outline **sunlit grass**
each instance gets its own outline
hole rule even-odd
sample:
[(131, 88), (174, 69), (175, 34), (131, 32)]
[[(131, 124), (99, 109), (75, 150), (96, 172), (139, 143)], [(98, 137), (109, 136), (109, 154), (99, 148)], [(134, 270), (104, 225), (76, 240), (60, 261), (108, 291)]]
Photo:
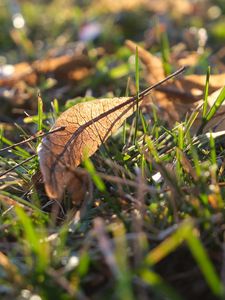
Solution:
[[(0, 138), (1, 149), (10, 147), (0, 153), (0, 299), (31, 300), (60, 299), (64, 300), (81, 299), (119, 299), (124, 300), (141, 299), (190, 299), (207, 295), (212, 299), (224, 299), (224, 277), (225, 269), (222, 259), (224, 255), (224, 201), (225, 197), (224, 172), (224, 132), (203, 134), (203, 130), (222, 104), (225, 97), (224, 87), (210, 110), (207, 102), (209, 91), (210, 67), (207, 72), (202, 116), (197, 110), (189, 114), (184, 122), (175, 124), (173, 128), (168, 129), (168, 124), (160, 117), (157, 106), (151, 105), (151, 115), (142, 111), (137, 102), (137, 112), (125, 122), (124, 126), (107, 141), (92, 158), (85, 158), (79, 171), (89, 179), (82, 204), (73, 205), (69, 195), (65, 193), (62, 203), (47, 199), (39, 169), (37, 149), (42, 137), (37, 135), (47, 132), (61, 112), (79, 102), (91, 101), (97, 97), (129, 96), (131, 88), (138, 95), (145, 81), (137, 49), (132, 61), (129, 50), (122, 44), (129, 29), (121, 25), (129, 14), (125, 12), (109, 17), (108, 13), (101, 15), (103, 27), (100, 36), (86, 44), (83, 50), (88, 52), (94, 67), (94, 74), (85, 81), (73, 85), (70, 100), (52, 98), (44, 79), (37, 89), (48, 90), (48, 97), (37, 97), (36, 116), (27, 114), (18, 127), (17, 140), (23, 140), (33, 136), (28, 142), (16, 145), (3, 129)], [(46, 6), (20, 1), (28, 29), (22, 29), (17, 51), (9, 32), (12, 28), (11, 13), (8, 7), (0, 12), (0, 24), (5, 24), (6, 15), (11, 14), (7, 21), (11, 28), (6, 33), (4, 26), (0, 36), (0, 41), (6, 41), (3, 48), (10, 62), (39, 57), (46, 53), (46, 45), (60, 47), (79, 38), (78, 30), (85, 24), (93, 21), (100, 12), (89, 9), (88, 0), (82, 9), (71, 3), (62, 7), (61, 1), (52, 1)], [(171, 73), (170, 57), (171, 53), (169, 35), (164, 31), (156, 38), (153, 31), (139, 33), (136, 40), (143, 40), (144, 36), (154, 39), (153, 52), (161, 52), (165, 74)], [(202, 124), (199, 131), (194, 137), (191, 133), (193, 124), (197, 117), (202, 117)], [(30, 42), (39, 45), (40, 51), (34, 51), (35, 47), (25, 49)], [(149, 17), (143, 13), (142, 23), (147, 24)], [(206, 57), (202, 65), (209, 63)]]

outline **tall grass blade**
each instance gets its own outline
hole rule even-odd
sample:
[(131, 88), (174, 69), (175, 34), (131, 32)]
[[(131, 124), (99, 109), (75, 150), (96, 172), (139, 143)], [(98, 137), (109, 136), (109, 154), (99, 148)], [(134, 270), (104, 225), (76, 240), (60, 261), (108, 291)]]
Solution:
[(163, 65), (165, 73), (166, 76), (172, 73), (172, 69), (170, 63), (169, 64), (170, 54), (170, 49), (168, 37), (166, 33), (167, 32), (162, 32), (160, 36), (161, 44), (162, 57), (163, 61)]
[(106, 189), (105, 185), (101, 178), (98, 175), (93, 164), (89, 158), (86, 158), (84, 161), (84, 165), (86, 169), (89, 173), (92, 179), (99, 191), (104, 192)]
[(37, 232), (35, 229), (35, 225), (24, 211), (23, 209), (19, 207), (15, 207), (15, 210), (23, 229), (24, 233), (24, 237), (27, 244), (31, 253), (35, 254), (37, 259), (35, 261), (36, 270), (39, 272), (43, 272), (47, 267), (50, 261), (49, 254), (49, 249), (47, 244), (43, 239), (45, 236), (42, 231), (42, 234)]
[(203, 112), (203, 120), (206, 117), (208, 104), (208, 98), (209, 84), (210, 70), (210, 66), (208, 66), (206, 77), (206, 80), (204, 92), (204, 97)]
[(135, 63), (135, 76), (136, 88), (137, 96), (136, 107), (137, 105), (136, 110), (135, 127), (134, 139), (134, 143), (136, 143), (137, 135), (138, 126), (139, 116), (139, 104), (138, 106), (139, 98), (139, 91), (140, 93), (139, 84), (139, 62), (138, 49), (136, 46)]
[(207, 122), (212, 119), (212, 118), (215, 114), (224, 101), (225, 99), (225, 86), (221, 91), (218, 97), (211, 108), (208, 112), (205, 117), (205, 122)]
[(156, 289), (157, 292), (167, 298), (164, 299), (175, 300), (180, 300), (182, 299), (170, 286), (166, 284), (160, 276), (154, 272), (150, 270), (144, 269), (141, 273), (141, 278), (144, 282), (148, 284), (155, 289)]
[(41, 131), (42, 130), (43, 118), (43, 102), (40, 96), (38, 96), (38, 131)]
[(202, 244), (196, 234), (195, 235), (196, 231), (192, 230), (186, 237), (186, 240), (188, 244), (190, 250), (198, 265), (204, 276), (206, 281), (214, 294), (218, 296), (224, 296), (224, 288), (216, 272), (214, 267), (211, 262)]

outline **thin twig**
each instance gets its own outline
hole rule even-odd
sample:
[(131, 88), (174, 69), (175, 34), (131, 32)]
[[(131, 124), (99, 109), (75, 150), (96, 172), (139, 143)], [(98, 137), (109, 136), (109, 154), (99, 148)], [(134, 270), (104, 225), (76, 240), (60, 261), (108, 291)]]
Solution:
[(27, 139), (14, 144), (10, 146), (8, 146), (4, 148), (0, 149), (0, 153), (4, 151), (5, 151), (9, 150), (13, 148), (29, 142), (36, 139), (40, 137), (44, 137), (45, 136), (56, 132), (61, 131), (65, 129), (65, 126), (60, 126), (62, 127), (59, 127), (53, 130), (46, 133), (39, 132), (35, 133), (35, 134)]
[(7, 174), (8, 173), (12, 171), (18, 167), (33, 159), (37, 154), (35, 154), (25, 160), (18, 164), (17, 164), (11, 168), (0, 174), (0, 178)]
[[(127, 185), (136, 188), (138, 188), (138, 182), (134, 181), (128, 179), (115, 176), (106, 174), (101, 172), (96, 172), (97, 175), (104, 180), (109, 182), (116, 183), (126, 184)], [(147, 183), (142, 183), (145, 191), (154, 194), (160, 193), (161, 192), (157, 189), (146, 184)], [(88, 171), (85, 170), (78, 167), (74, 170), (71, 170), (71, 168), (69, 168), (69, 171), (71, 171), (77, 175), (78, 174), (89, 174)]]

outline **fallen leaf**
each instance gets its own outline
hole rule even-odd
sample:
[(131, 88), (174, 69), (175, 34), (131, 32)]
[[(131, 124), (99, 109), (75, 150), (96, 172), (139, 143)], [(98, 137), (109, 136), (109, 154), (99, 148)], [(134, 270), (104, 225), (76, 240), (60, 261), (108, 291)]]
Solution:
[(33, 87), (37, 86), (41, 80), (46, 79), (44, 83), (48, 84), (52, 78), (52, 82), (56, 85), (54, 89), (51, 89), (51, 97), (61, 97), (62, 93), (65, 93), (71, 85), (85, 78), (91, 74), (92, 70), (92, 64), (89, 59), (88, 56), (78, 49), (71, 54), (66, 54), (54, 57), (49, 56), (48, 58), (35, 61), (31, 63), (24, 62), (13, 65), (6, 65), (0, 66), (0, 100), (4, 102), (3, 110), (0, 115), (5, 118), (5, 115), (15, 114), (15, 107), (20, 114), (23, 113), (25, 108), (28, 112), (36, 110), (36, 101), (34, 101), (34, 91)]
[(34, 71), (32, 67), (29, 63), (25, 62), (22, 62), (15, 65), (4, 65), (0, 67), (0, 86), (4, 86), (11, 87), (20, 81), (24, 81), (29, 83), (32, 85), (36, 83), (36, 76), (34, 79)]
[(176, 65), (180, 67), (185, 65), (186, 66), (196, 66), (199, 60), (200, 56), (201, 55), (197, 52), (180, 51), (182, 52), (175, 53), (171, 53), (172, 56), (171, 59), (174, 62), (176, 62)]
[[(150, 103), (154, 103), (161, 110), (163, 117), (170, 123), (171, 127), (175, 121), (181, 121), (187, 112), (188, 111), (195, 109), (198, 104), (197, 102), (203, 98), (206, 76), (204, 75), (197, 75), (193, 74), (193, 75), (180, 76), (172, 81), (166, 83), (165, 85), (157, 87), (142, 103), (143, 106), (149, 106)], [(135, 54), (137, 46), (139, 57), (146, 69), (146, 80), (148, 84), (152, 84), (156, 79), (161, 80), (165, 75), (162, 60), (149, 52), (130, 40), (126, 41), (126, 46)], [(209, 85), (209, 95), (222, 87), (225, 81), (225, 73), (212, 75), (210, 76)]]
[(136, 107), (131, 100), (133, 98), (123, 97), (125, 98), (100, 99), (78, 104), (65, 111), (57, 120), (52, 129), (63, 126), (64, 130), (56, 132), (44, 138), (38, 152), (40, 163), (40, 167), (43, 175), (46, 191), (49, 197), (59, 199), (61, 199), (65, 188), (70, 189), (71, 183), (75, 177), (73, 171), (81, 162), (85, 156), (90, 156), (95, 153), (99, 146), (114, 132), (121, 126), (125, 119), (133, 113)]
[(6, 65), (0, 67), (0, 87), (13, 87), (20, 82), (24, 82), (29, 85), (32, 86), (36, 85), (42, 75), (46, 76), (50, 75), (54, 78), (57, 79), (60, 84), (67, 82), (81, 80), (89, 75), (92, 69), (92, 65), (87, 55), (80, 53), (76, 53), (76, 50), (75, 53), (62, 55), (55, 57), (49, 57), (45, 59), (35, 61), (30, 64), (26, 62), (22, 62), (15, 65)]
[(34, 62), (32, 66), (37, 73), (38, 74), (46, 74), (51, 73), (61, 84), (61, 81), (66, 82), (64, 81), (81, 80), (91, 73), (90, 72), (92, 65), (87, 56), (83, 54), (76, 54), (71, 55), (64, 55), (57, 57), (49, 58)]
[(146, 69), (146, 74), (147, 76), (146, 81), (150, 83), (151, 84), (164, 78), (165, 74), (162, 62), (160, 58), (154, 55), (149, 52), (132, 41), (130, 40), (126, 40), (125, 44), (134, 54), (136, 51), (136, 47), (138, 50), (138, 54), (141, 61), (145, 67)]

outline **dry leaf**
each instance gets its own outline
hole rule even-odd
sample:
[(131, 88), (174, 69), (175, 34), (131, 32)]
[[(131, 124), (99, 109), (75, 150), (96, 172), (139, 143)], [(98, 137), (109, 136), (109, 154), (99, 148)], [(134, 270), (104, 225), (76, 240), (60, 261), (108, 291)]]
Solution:
[(38, 153), (40, 162), (40, 166), (43, 176), (47, 193), (49, 197), (58, 199), (62, 198), (63, 193), (65, 188), (72, 190), (71, 186), (75, 176), (72, 171), (81, 163), (85, 156), (90, 156), (95, 153), (99, 146), (114, 132), (121, 126), (125, 119), (133, 113), (136, 107), (130, 100), (131, 98), (124, 98), (101, 99), (75, 105), (63, 113), (57, 120), (52, 129), (63, 126), (64, 130), (56, 132), (44, 138)]
[(147, 75), (146, 81), (150, 83), (151, 84), (164, 78), (165, 74), (163, 66), (161, 59), (154, 55), (153, 55), (149, 52), (135, 43), (130, 40), (126, 40), (125, 45), (134, 53), (136, 52), (136, 48), (138, 48), (138, 54), (141, 61), (144, 65), (146, 67)]
[[(161, 109), (163, 116), (172, 126), (175, 121), (180, 121), (188, 111), (196, 108), (196, 103), (203, 98), (206, 76), (204, 75), (187, 75), (173, 80), (172, 82), (168, 82), (164, 85), (159, 87), (154, 91), (151, 94), (142, 104), (146, 106), (153, 102)], [(146, 80), (149, 84), (153, 83), (155, 79), (160, 80), (165, 76), (164, 71), (163, 64), (160, 58), (150, 53), (138, 45), (131, 41), (126, 41), (126, 45), (134, 54), (137, 46), (140, 59), (146, 68)], [(210, 94), (221, 88), (224, 84), (225, 80), (225, 73), (214, 75), (210, 75), (209, 86), (209, 94)]]
[(0, 67), (0, 86), (4, 86), (11, 87), (20, 81), (27, 81), (32, 85), (37, 82), (35, 77), (34, 79), (34, 71), (32, 67), (29, 63), (25, 62), (21, 62), (13, 66), (14, 65), (4, 65)]
[(84, 78), (91, 73), (90, 72), (92, 65), (87, 56), (88, 55), (80, 54), (76, 54), (76, 53), (72, 55), (63, 55), (58, 57), (48, 58), (43, 60), (37, 61), (32, 64), (32, 66), (38, 74), (45, 74), (49, 73), (53, 74), (53, 77), (60, 81), (75, 81), (80, 80)]
[[(60, 83), (67, 81), (77, 81), (82, 79), (88, 76), (91, 71), (92, 65), (87, 55), (75, 53), (71, 55), (68, 54), (57, 57), (50, 57), (46, 59), (36, 61), (31, 64), (24, 62), (14, 65), (10, 65), (2, 66), (0, 70), (0, 87), (2, 86), (13, 87), (19, 82), (23, 81), (29, 85), (34, 86), (38, 81), (40, 76), (51, 74), (51, 76), (58, 80)], [(10, 69), (10, 72), (6, 71)]]
[(172, 53), (171, 61), (176, 62), (176, 65), (180, 67), (185, 65), (186, 66), (193, 66), (197, 65), (198, 61), (199, 61), (200, 55), (198, 52), (194, 52), (182, 51), (178, 53)]
[[(52, 81), (58, 84), (58, 88), (51, 89), (51, 97), (55, 92), (55, 98), (60, 97), (62, 93), (65, 93), (72, 83), (79, 81), (89, 76), (92, 71), (92, 64), (87, 56), (79, 49), (72, 54), (61, 55), (56, 57), (49, 57), (46, 59), (36, 61), (31, 64), (25, 62), (14, 65), (6, 65), (0, 66), (0, 98), (3, 102), (3, 108), (0, 114), (1, 117), (9, 116), (11, 114), (24, 113), (24, 109), (32, 111), (36, 111), (36, 101), (32, 101), (34, 98), (33, 91), (30, 87), (37, 86), (40, 80), (51, 78), (57, 79)], [(56, 94), (60, 92), (60, 96)]]

